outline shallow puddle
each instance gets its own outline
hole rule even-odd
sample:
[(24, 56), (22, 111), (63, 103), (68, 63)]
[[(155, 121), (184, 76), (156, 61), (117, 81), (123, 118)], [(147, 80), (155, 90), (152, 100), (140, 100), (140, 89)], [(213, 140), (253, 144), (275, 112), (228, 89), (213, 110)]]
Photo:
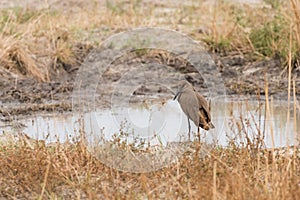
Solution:
[[(44, 140), (48, 143), (59, 141), (63, 143), (69, 140), (76, 140), (80, 135), (80, 130), (84, 130), (87, 139), (91, 142), (96, 140), (100, 143), (106, 141), (125, 141), (128, 143), (157, 145), (161, 145), (165, 146), (169, 143), (175, 142), (188, 141), (188, 125), (186, 116), (183, 113), (177, 101), (170, 100), (162, 104), (156, 104), (151, 106), (139, 105), (128, 108), (113, 108), (110, 110), (103, 110), (87, 113), (83, 115), (67, 115), (57, 114), (54, 116), (37, 116), (17, 121), (25, 125), (21, 130), (31, 138), (39, 140)], [(293, 105), (290, 106), (290, 112), (288, 117), (288, 103), (277, 101), (270, 104), (269, 112), (265, 112), (265, 102), (259, 103), (255, 101), (218, 101), (212, 102), (212, 120), (216, 128), (209, 131), (200, 130), (201, 142), (212, 143), (224, 146), (233, 141), (238, 145), (246, 144), (249, 140), (255, 143), (262, 143), (257, 141), (264, 141), (264, 147), (270, 148), (288, 146), (298, 144), (299, 135), (296, 130), (300, 130), (299, 113), (294, 119)], [(10, 132), (16, 130), (11, 126), (6, 126), (2, 123), (1, 132)], [(195, 140), (195, 133), (198, 131), (192, 121), (192, 129), (191, 140)]]

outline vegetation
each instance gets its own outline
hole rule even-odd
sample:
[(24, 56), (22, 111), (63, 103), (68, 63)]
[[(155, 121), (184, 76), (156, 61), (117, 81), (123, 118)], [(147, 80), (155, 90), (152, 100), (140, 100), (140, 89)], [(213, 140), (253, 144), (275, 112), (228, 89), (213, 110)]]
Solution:
[(190, 152), (181, 157), (178, 161), (158, 171), (146, 173), (130, 173), (122, 172), (106, 166), (90, 155), (82, 144), (46, 146), (42, 143), (34, 142), (32, 146), (22, 140), (13, 146), (2, 145), (0, 151), (0, 196), (9, 199), (145, 199), (233, 199), (296, 199), (300, 197), (299, 183), (300, 179), (300, 167), (299, 150), (290, 156), (288, 153), (274, 154), (270, 150), (262, 149), (253, 150), (245, 148), (238, 148), (232, 145), (225, 149), (221, 148), (213, 150), (209, 155), (203, 158), (199, 156), (198, 152)]
[[(96, 2), (90, 3), (86, 5), (81, 2), (77, 8), (81, 12), (73, 12), (71, 7), (64, 9), (60, 8), (44, 9), (16, 7), (0, 9), (0, 43), (1, 47), (0, 58), (1, 67), (19, 75), (30, 75), (41, 81), (48, 81), (52, 79), (51, 75), (58, 73), (57, 69), (76, 64), (80, 56), (76, 52), (75, 46), (80, 43), (96, 47), (106, 38), (118, 32), (141, 26), (162, 27), (177, 30), (191, 35), (194, 39), (206, 42), (208, 49), (218, 52), (238, 51), (244, 54), (257, 55), (262, 59), (266, 58), (279, 57), (283, 62), (283, 67), (287, 66), (289, 49), (291, 49), (292, 61), (294, 65), (298, 62), (300, 41), (299, 31), (300, 23), (299, 2), (295, 0), (287, 1), (267, 1), (260, 5), (251, 6), (223, 1), (217, 1), (210, 3), (205, 2), (177, 5), (169, 5), (138, 1), (122, 2), (111, 2), (107, 1), (104, 5)], [(289, 45), (289, 39), (293, 42)]]

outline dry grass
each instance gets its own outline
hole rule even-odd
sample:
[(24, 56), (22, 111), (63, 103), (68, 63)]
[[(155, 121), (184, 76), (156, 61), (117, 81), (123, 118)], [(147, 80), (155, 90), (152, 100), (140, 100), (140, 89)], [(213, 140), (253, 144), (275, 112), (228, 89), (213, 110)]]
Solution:
[(73, 145), (56, 145), (48, 148), (42, 143), (36, 143), (32, 146), (28, 145), (23, 140), (13, 146), (1, 146), (0, 153), (0, 196), (9, 199), (125, 199), (213, 199), (300, 199), (300, 167), (299, 150), (292, 155), (278, 154), (272, 156), (272, 151), (257, 148), (255, 152), (249, 149), (230, 146), (225, 149), (220, 148), (213, 150), (206, 158), (200, 158), (197, 152), (185, 154), (178, 162), (155, 172), (136, 174), (117, 171), (104, 165), (99, 161), (93, 158), (80, 143)]
[(288, 65), (289, 35), (292, 35), (292, 56), (293, 66), (297, 66), (299, 51), (299, 2), (295, 0), (289, 2), (280, 1), (265, 3), (261, 6), (251, 6), (223, 1), (207, 2), (207, 1), (176, 4), (166, 3), (134, 1), (127, 2), (117, 1), (113, 3), (107, 1), (104, 5), (96, 2), (85, 3), (81, 2), (77, 5), (71, 2), (63, 8), (42, 9), (24, 8), (19, 7), (1, 10), (0, 27), (0, 58), (1, 66), (20, 75), (32, 76), (41, 81), (50, 81), (60, 70), (58, 69), (78, 64), (78, 56), (73, 48), (79, 43), (97, 46), (106, 38), (115, 33), (137, 27), (161, 27), (176, 30), (191, 35), (194, 39), (204, 41), (210, 50), (220, 52), (237, 51), (251, 55), (255, 58), (267, 58), (278, 56), (283, 60), (283, 67)]

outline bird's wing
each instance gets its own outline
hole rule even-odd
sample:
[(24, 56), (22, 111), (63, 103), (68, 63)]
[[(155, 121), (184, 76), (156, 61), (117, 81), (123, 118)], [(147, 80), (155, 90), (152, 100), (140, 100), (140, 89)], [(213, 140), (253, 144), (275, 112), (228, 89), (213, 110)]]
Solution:
[(206, 100), (205, 99), (200, 93), (196, 92), (195, 91), (199, 105), (199, 111), (204, 114), (207, 119), (207, 122), (210, 122), (211, 120), (211, 118), (209, 106)]
[(188, 90), (183, 93), (178, 100), (183, 111), (188, 117), (188, 118), (192, 120), (197, 127), (199, 126), (199, 117), (198, 113), (199, 109), (199, 105), (196, 94), (195, 93), (193, 90)]

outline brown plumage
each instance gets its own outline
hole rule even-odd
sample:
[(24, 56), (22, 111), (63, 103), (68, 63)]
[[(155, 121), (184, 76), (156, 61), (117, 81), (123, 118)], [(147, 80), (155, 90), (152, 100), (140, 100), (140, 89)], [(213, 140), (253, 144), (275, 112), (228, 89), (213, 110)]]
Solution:
[(190, 124), (189, 119), (191, 119), (198, 128), (198, 134), (199, 132), (199, 127), (200, 127), (205, 130), (208, 130), (214, 128), (214, 126), (211, 121), (210, 108), (210, 106), (202, 95), (196, 91), (190, 83), (184, 80), (179, 82), (179, 88), (173, 100), (177, 99), (183, 111), (186, 115), (188, 119), (189, 131), (189, 136), (190, 134)]

